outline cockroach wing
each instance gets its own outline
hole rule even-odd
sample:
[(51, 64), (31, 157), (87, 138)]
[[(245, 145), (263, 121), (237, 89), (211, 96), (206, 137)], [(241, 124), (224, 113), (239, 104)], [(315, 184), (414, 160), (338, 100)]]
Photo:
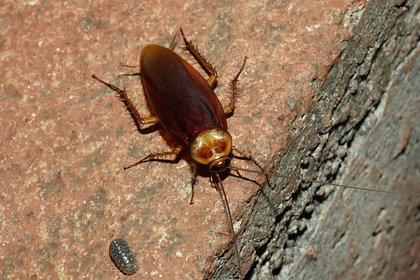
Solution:
[(200, 132), (207, 129), (220, 128), (227, 129), (226, 117), (221, 104), (214, 92), (207, 82), (194, 67), (173, 51), (164, 47), (156, 45), (148, 45), (143, 48), (140, 58), (140, 67), (141, 77), (145, 93), (152, 111), (159, 119), (164, 129), (168, 131), (175, 140), (182, 144), (188, 145), (193, 138)]

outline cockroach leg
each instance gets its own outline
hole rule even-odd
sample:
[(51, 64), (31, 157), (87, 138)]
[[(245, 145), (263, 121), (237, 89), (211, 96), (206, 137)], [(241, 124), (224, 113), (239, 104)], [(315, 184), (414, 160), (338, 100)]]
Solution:
[[(141, 76), (140, 70), (139, 72), (129, 73), (120, 74), (117, 76), (118, 78), (126, 76)], [(131, 65), (120, 63), (120, 67), (131, 68), (140, 69), (140, 66), (138, 65)]]
[(141, 73), (140, 72), (137, 72), (133, 73), (128, 73), (120, 74), (117, 76), (118, 78), (122, 77), (133, 76), (141, 76)]
[(236, 166), (232, 164), (230, 166), (230, 170), (235, 171), (237, 173), (238, 177), (243, 178), (244, 176), (240, 173), (240, 169)]
[(108, 83), (100, 79), (95, 75), (92, 75), (92, 78), (102, 83), (107, 86), (118, 94), (122, 100), (128, 107), (130, 111), (134, 116), (135, 121), (137, 122), (140, 128), (144, 125), (149, 124), (156, 124), (160, 122), (158, 118), (156, 116), (142, 117), (135, 106), (133, 102), (129, 97), (126, 90), (125, 89), (121, 89), (114, 85)]
[(190, 204), (194, 204), (194, 187), (196, 182), (197, 172), (197, 164), (193, 163), (191, 165), (191, 193)]
[(233, 154), (233, 156), (239, 159), (242, 159), (253, 162), (260, 170), (265, 177), (268, 184), (270, 184), (269, 180), (268, 175), (259, 163), (249, 154), (236, 148), (237, 147), (232, 146), (232, 150), (239, 154), (239, 157)]
[(180, 28), (180, 32), (184, 41), (185, 45), (185, 47), (194, 57), (200, 64), (209, 75), (209, 77), (207, 81), (212, 88), (215, 84), (217, 80), (218, 76), (218, 74), (216, 70), (194, 46), (191, 40), (189, 42), (183, 32), (182, 28)]
[(236, 174), (232, 173), (231, 172), (230, 176), (241, 179), (246, 181), (251, 182), (259, 187), (259, 190), (262, 190), (264, 186), (262, 184), (255, 180), (247, 177), (243, 175), (239, 171), (239, 170), (244, 171), (249, 171), (255, 173), (260, 173), (260, 171), (256, 172), (252, 171), (253, 170), (248, 170), (240, 168), (238, 170), (232, 169), (235, 173)]
[(231, 92), (230, 103), (223, 108), (225, 113), (225, 115), (230, 115), (233, 111), (235, 107), (235, 103), (237, 95), (238, 90), (237, 87), (239, 77), (243, 70), (245, 66), (246, 62), (248, 58), (249, 57), (245, 56), (243, 62), (241, 69), (239, 71), (231, 82)]
[[(139, 72), (129, 73), (120, 74), (117, 76), (118, 78), (128, 76), (141, 76), (140, 70)], [(131, 68), (140, 69), (140, 66), (138, 65), (131, 65), (120, 63), (120, 67)]]
[(179, 31), (177, 31), (173, 37), (171, 42), (169, 46), (169, 49), (173, 51), (177, 44), (176, 39), (178, 37)]
[[(120, 67), (131, 68), (135, 68), (139, 69), (141, 67), (138, 65), (131, 65), (120, 63)], [(140, 72), (136, 73), (136, 74), (140, 75)]]
[[(142, 159), (132, 164), (124, 166), (124, 170), (126, 170), (133, 167), (145, 162), (152, 161), (163, 161), (176, 162), (178, 159), (178, 155), (183, 151), (184, 147), (185, 146), (180, 145), (170, 151), (156, 153), (152, 153), (148, 155)], [(175, 156), (171, 159), (168, 159), (169, 156)]]

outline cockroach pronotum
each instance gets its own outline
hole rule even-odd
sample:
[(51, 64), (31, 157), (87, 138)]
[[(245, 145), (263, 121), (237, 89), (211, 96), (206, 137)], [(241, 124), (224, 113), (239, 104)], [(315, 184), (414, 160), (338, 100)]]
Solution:
[(111, 241), (109, 248), (109, 254), (111, 258), (119, 270), (123, 273), (127, 275), (132, 275), (136, 273), (138, 269), (138, 266), (133, 253), (127, 243), (124, 239), (115, 239)]
[(140, 75), (143, 87), (149, 106), (154, 115), (147, 117), (142, 117), (125, 90), (110, 84), (93, 75), (92, 77), (117, 92), (132, 114), (139, 127), (160, 123), (177, 144), (171, 151), (150, 154), (135, 163), (124, 167), (126, 169), (148, 161), (158, 161), (172, 157), (171, 161), (178, 162), (181, 155), (188, 155), (192, 169), (191, 185), (192, 189), (190, 203), (193, 204), (194, 190), (198, 167), (203, 166), (207, 167), (210, 173), (210, 182), (222, 196), (224, 205), (228, 218), (233, 240), (235, 253), (237, 257), (239, 274), (242, 279), (241, 262), (229, 205), (222, 182), (220, 174), (232, 170), (238, 173), (240, 178), (239, 168), (230, 163), (235, 158), (250, 161), (257, 166), (261, 173), (265, 175), (268, 183), (268, 178), (261, 165), (251, 156), (235, 147), (232, 143), (232, 138), (227, 128), (227, 116), (231, 115), (235, 107), (235, 101), (237, 94), (237, 85), (239, 77), (245, 66), (247, 56), (243, 61), (242, 66), (230, 84), (231, 88), (230, 103), (223, 107), (213, 89), (216, 83), (218, 76), (216, 69), (206, 60), (186, 37), (181, 27), (180, 32), (187, 49), (209, 75), (207, 80), (189, 63), (173, 51), (175, 36), (170, 48), (152, 44), (144, 46), (139, 59)]

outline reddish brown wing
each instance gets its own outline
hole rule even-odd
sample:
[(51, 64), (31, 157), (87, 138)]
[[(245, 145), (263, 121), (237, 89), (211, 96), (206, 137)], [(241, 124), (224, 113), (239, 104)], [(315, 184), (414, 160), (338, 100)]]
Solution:
[(199, 72), (181, 57), (169, 49), (156, 45), (148, 45), (143, 48), (140, 58), (140, 67), (141, 77), (146, 96), (152, 109), (165, 129), (179, 142), (188, 145), (193, 138), (200, 132), (207, 129), (218, 128), (222, 128), (227, 129), (226, 117), (221, 104), (214, 92), (205, 79), (201, 76)]

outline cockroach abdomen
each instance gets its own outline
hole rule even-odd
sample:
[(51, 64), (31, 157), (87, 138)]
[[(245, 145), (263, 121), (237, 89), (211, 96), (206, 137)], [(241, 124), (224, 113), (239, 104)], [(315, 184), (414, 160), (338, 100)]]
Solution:
[(115, 239), (111, 241), (109, 248), (109, 254), (111, 258), (119, 270), (123, 273), (127, 275), (131, 275), (137, 272), (138, 266), (133, 253), (124, 239)]

